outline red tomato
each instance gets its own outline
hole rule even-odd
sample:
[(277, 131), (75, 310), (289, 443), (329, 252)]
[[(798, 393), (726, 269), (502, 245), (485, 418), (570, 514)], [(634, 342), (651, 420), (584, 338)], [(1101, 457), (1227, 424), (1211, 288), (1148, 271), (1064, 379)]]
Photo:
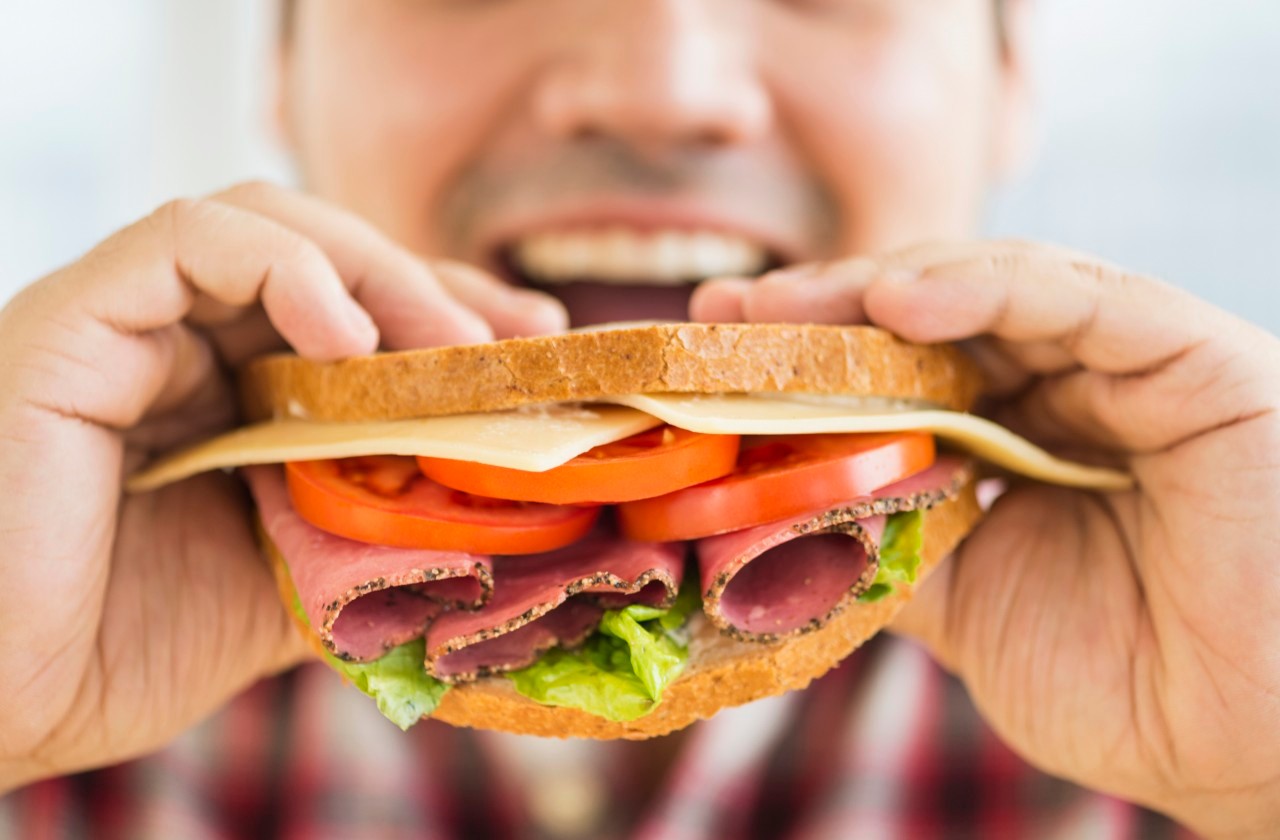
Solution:
[(936, 454), (932, 434), (904, 433), (798, 435), (762, 438), (742, 448), (733, 474), (656, 498), (630, 502), (619, 506), (619, 525), (626, 536), (641, 541), (665, 541), (693, 539), (746, 528), (849, 502), (930, 467)]
[(569, 544), (589, 532), (600, 509), (524, 503), (477, 496), (447, 488), (422, 475), (412, 457), (370, 456), (353, 458), (292, 462), (286, 464), (288, 485), (294, 508), (304, 519), (322, 530), (357, 541), (390, 546), (501, 554), (525, 554), (551, 550)]
[(531, 472), (463, 461), (419, 457), (418, 464), (425, 475), (449, 487), (485, 496), (559, 504), (612, 503), (658, 496), (729, 474), (734, 468), (739, 446), (738, 435), (705, 435), (665, 426), (597, 447), (560, 466), (544, 472)]

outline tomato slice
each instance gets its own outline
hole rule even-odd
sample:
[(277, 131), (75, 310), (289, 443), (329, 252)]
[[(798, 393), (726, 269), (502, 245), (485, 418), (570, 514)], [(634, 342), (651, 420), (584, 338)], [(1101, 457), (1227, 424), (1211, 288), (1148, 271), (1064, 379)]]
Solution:
[(422, 475), (412, 457), (370, 456), (352, 458), (292, 462), (285, 464), (289, 490), (294, 508), (306, 521), (328, 532), (357, 541), (388, 546), (501, 554), (527, 554), (557, 549), (586, 535), (599, 515), (599, 508), (547, 505), (488, 498), (450, 489)]
[(615, 503), (658, 496), (729, 474), (734, 469), (739, 447), (740, 436), (698, 434), (666, 425), (615, 442), (598, 446), (560, 466), (544, 472), (532, 472), (455, 460), (419, 457), (418, 462), (423, 473), (447, 487), (485, 496), (556, 504)]
[(929, 467), (935, 458), (934, 438), (928, 433), (902, 433), (797, 435), (761, 438), (742, 447), (734, 472), (725, 477), (656, 498), (630, 502), (618, 507), (618, 520), (623, 533), (634, 540), (661, 541), (692, 539), (738, 530), (849, 502)]

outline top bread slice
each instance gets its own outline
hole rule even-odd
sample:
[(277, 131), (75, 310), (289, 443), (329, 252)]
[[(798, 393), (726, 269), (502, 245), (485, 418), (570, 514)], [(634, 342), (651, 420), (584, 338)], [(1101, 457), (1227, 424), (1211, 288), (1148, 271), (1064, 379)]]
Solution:
[(642, 393), (746, 393), (779, 392), (852, 395), (917, 400), (957, 411), (970, 408), (982, 384), (976, 366), (954, 347), (913, 345), (877, 328), (806, 325), (680, 323), (621, 328), (499, 341), (485, 344), (382, 353), (323, 364), (286, 354), (261, 357), (240, 372), (241, 402), (248, 422), (284, 417), (329, 421), (389, 420), (502, 410), (527, 405)]

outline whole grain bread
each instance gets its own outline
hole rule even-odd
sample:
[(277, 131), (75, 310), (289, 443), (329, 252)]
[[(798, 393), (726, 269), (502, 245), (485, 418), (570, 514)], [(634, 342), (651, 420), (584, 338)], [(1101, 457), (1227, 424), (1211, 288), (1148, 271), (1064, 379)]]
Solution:
[(264, 357), (249, 363), (240, 375), (242, 405), (248, 421), (287, 417), (334, 421), (388, 420), (499, 410), (525, 405), (641, 393), (675, 392), (714, 393), (788, 392), (858, 395), (920, 400), (953, 410), (968, 410), (982, 385), (976, 366), (954, 347), (912, 345), (874, 327), (750, 324), (664, 324), (498, 341), (485, 344), (382, 353), (324, 364), (285, 354)]
[[(854, 603), (819, 630), (768, 644), (737, 641), (718, 631), (700, 612), (691, 617), (690, 661), (684, 673), (667, 688), (661, 703), (651, 714), (631, 722), (614, 722), (577, 709), (543, 706), (518, 694), (506, 678), (490, 677), (450, 689), (432, 717), (455, 725), (550, 737), (608, 739), (646, 739), (679, 730), (724, 708), (803, 688), (832, 668), (891, 621), (910, 599), (915, 588), (900, 587), (895, 594), (873, 603)], [(917, 586), (957, 545), (982, 516), (971, 482), (953, 499), (930, 509), (924, 518), (924, 548)], [(294, 597), (279, 552), (263, 536), (265, 549), (286, 600)], [(300, 622), (298, 626), (320, 656), (324, 651), (316, 635)]]

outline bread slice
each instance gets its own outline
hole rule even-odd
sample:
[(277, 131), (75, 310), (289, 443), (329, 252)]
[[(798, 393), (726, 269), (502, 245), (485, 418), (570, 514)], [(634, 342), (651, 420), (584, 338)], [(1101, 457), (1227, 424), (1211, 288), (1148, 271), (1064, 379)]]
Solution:
[[(607, 739), (645, 739), (674, 732), (729, 707), (802, 688), (837, 665), (855, 649), (886, 626), (910, 599), (913, 591), (943, 559), (947, 557), (982, 516), (971, 481), (955, 497), (930, 509), (924, 516), (924, 546), (918, 581), (911, 588), (901, 587), (895, 594), (873, 603), (853, 603), (820, 630), (768, 644), (737, 641), (718, 631), (700, 611), (691, 616), (690, 660), (683, 674), (668, 687), (660, 705), (650, 714), (630, 722), (616, 722), (576, 709), (541, 705), (517, 693), (509, 679), (492, 676), (449, 689), (432, 717), (454, 725), (549, 737)], [(293, 597), (281, 555), (264, 535), (260, 535), (286, 602)], [(323, 656), (324, 651), (317, 636), (299, 620), (295, 621), (313, 649)]]
[(912, 345), (874, 327), (738, 324), (664, 324), (500, 341), (485, 344), (384, 353), (329, 363), (314, 362), (292, 355), (271, 355), (249, 363), (240, 375), (242, 406), (249, 422), (285, 416), (330, 421), (388, 420), (499, 410), (531, 404), (657, 392), (712, 393), (789, 392), (857, 395), (919, 400), (953, 410), (968, 410), (982, 384), (976, 366), (954, 347)]

